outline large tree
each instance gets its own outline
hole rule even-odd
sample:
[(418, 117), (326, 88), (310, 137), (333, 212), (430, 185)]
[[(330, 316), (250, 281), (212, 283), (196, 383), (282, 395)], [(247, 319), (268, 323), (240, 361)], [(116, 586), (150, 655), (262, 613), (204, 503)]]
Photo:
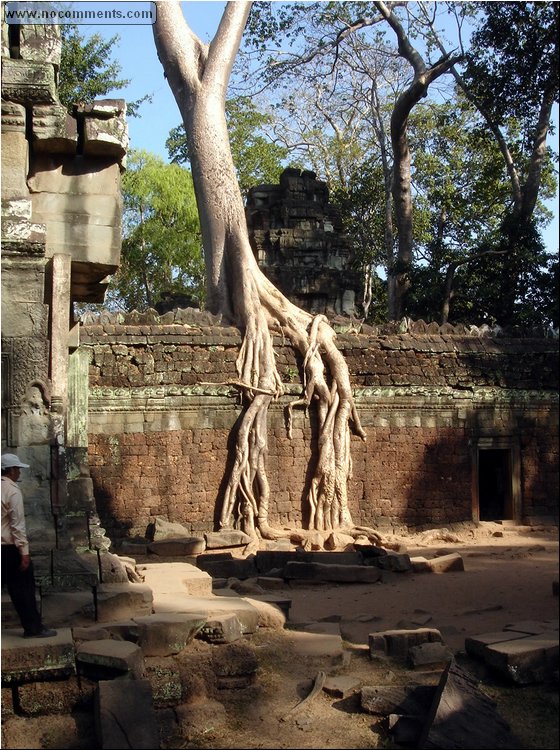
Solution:
[(308, 495), (309, 527), (319, 529), (346, 527), (353, 525), (347, 499), (347, 482), (351, 468), (350, 447), (350, 424), (359, 436), (366, 439), (354, 403), (347, 365), (335, 342), (335, 334), (324, 315), (313, 316), (294, 305), (279, 292), (259, 269), (248, 239), (243, 202), (230, 149), (224, 108), (228, 81), (251, 6), (251, 2), (228, 2), (215, 36), (209, 45), (204, 44), (187, 25), (179, 3), (159, 1), (154, 36), (159, 57), (183, 118), (200, 216), (207, 277), (207, 308), (240, 326), (244, 337), (237, 362), (238, 386), (244, 395), (245, 407), (236, 435), (235, 460), (226, 489), (220, 522), (226, 528), (238, 521), (247, 532), (273, 538), (280, 533), (271, 528), (268, 519), (269, 491), (266, 470), (268, 406), (282, 393), (282, 384), (276, 367), (271, 332), (278, 332), (290, 341), (304, 358), (304, 394), (295, 404), (317, 406), (318, 460), (313, 472)]

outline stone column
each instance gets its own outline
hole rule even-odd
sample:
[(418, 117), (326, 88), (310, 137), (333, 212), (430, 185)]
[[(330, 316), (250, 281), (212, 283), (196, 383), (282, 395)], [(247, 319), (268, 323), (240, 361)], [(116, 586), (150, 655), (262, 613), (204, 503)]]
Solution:
[(51, 310), (51, 352), (50, 361), (51, 387), (52, 396), (61, 399), (63, 417), (65, 422), (68, 406), (68, 375), (69, 361), (68, 338), (70, 325), (71, 275), (71, 255), (55, 254), (52, 259), (52, 287)]

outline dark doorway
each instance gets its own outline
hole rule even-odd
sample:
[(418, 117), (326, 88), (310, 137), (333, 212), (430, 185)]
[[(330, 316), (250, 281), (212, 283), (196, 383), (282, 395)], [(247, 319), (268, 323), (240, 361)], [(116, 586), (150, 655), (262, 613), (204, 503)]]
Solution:
[(479, 485), (479, 509), (481, 521), (487, 521), (509, 519), (513, 519), (512, 498), (512, 480), (511, 453), (509, 449), (479, 449), (478, 477)]

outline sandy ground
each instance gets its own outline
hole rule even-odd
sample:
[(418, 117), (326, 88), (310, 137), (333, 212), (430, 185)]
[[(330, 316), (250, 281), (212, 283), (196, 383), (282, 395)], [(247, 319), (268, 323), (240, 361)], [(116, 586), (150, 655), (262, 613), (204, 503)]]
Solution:
[[(481, 689), (496, 701), (498, 713), (506, 719), (525, 749), (544, 750), (558, 746), (558, 684), (517, 687), (493, 680), (481, 666), (464, 657), (465, 636), (501, 630), (508, 625), (529, 620), (558, 622), (558, 597), (552, 586), (558, 579), (558, 529), (514, 528), (488, 523), (471, 530), (429, 532), (385, 539), (413, 556), (433, 557), (446, 552), (458, 552), (463, 557), (465, 570), (438, 574), (389, 573), (383, 582), (368, 584), (293, 586), (273, 593), (292, 599), (290, 617), (283, 630), (261, 629), (241, 643), (258, 664), (255, 683), (234, 689), (220, 689), (200, 676), (200, 694), (189, 705), (190, 726), (179, 728), (173, 709), (158, 711), (163, 748), (352, 748), (397, 747), (387, 736), (387, 722), (360, 711), (359, 686), (420, 683), (436, 684), (439, 673), (415, 673), (388, 660), (371, 660), (367, 647), (369, 633), (387, 629), (424, 626), (438, 628), (459, 662), (479, 676)], [(96, 747), (91, 715), (77, 713), (73, 716), (15, 717), (3, 721), (2, 748), (70, 748), (87, 750)], [(314, 700), (303, 703), (320, 671), (330, 679), (345, 677), (358, 688), (342, 699), (322, 690)], [(310, 636), (300, 631), (322, 622), (326, 630), (338, 624), (343, 640), (342, 653), (317, 639), (317, 648), (309, 648)], [(217, 647), (195, 641), (178, 660), (186, 671), (193, 673), (193, 664), (203, 664)]]

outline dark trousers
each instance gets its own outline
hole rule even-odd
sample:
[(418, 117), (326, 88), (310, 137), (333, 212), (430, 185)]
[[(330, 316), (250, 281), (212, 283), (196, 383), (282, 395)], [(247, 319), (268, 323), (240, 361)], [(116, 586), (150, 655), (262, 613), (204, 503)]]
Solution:
[(1, 544), (1, 583), (6, 585), (9, 595), (19, 617), (25, 634), (35, 634), (40, 632), (43, 628), (35, 597), (35, 583), (32, 562), (25, 572), (20, 570), (21, 556), (16, 546)]

